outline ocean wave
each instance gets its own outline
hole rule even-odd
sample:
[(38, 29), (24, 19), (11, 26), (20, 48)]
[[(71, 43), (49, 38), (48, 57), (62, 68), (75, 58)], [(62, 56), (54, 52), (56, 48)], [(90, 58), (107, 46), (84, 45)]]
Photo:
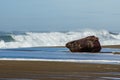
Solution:
[[(29, 32), (19, 33), (21, 32), (12, 33), (8, 35), (0, 34), (0, 48), (14, 48), (29, 47), (36, 47), (51, 46), (64, 46), (67, 42), (78, 39), (86, 37), (92, 35), (97, 36), (99, 38), (101, 45), (119, 45), (120, 43), (120, 33), (116, 33), (110, 32), (106, 30), (98, 30), (100, 31), (96, 30), (89, 29), (87, 30), (76, 31), (60, 32)], [(18, 33), (20, 34), (17, 34)]]

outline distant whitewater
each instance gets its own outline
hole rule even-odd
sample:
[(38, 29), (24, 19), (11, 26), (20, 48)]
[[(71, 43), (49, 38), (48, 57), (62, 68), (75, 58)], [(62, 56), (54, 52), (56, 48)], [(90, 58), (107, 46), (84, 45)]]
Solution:
[(101, 45), (119, 45), (120, 43), (120, 33), (116, 33), (110, 32), (106, 30), (83, 30), (81, 31), (77, 31), (61, 32), (0, 32), (0, 48), (15, 48), (30, 47), (40, 47), (55, 46), (64, 46), (67, 42), (78, 39), (86, 37), (92, 35), (99, 37), (99, 38)]

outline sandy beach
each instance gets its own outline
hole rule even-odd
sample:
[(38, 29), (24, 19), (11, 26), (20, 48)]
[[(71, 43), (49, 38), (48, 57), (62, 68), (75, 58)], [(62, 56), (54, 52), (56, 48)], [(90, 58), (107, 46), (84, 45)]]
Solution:
[(119, 7), (120, 5), (120, 0), (0, 0), (0, 80), (120, 80), (120, 21), (120, 11)]
[(87, 76), (88, 78), (92, 76), (92, 78), (105, 77), (119, 77), (120, 75), (120, 65), (101, 64), (95, 64), (79, 63), (63, 62), (56, 62), (40, 61), (10, 61), (4, 60), (6, 61), (0, 61), (0, 78), (4, 78), (4, 79), (8, 78), (11, 79), (9, 78), (20, 79), (33, 79), (42, 80), (40, 79), (49, 80), (78, 80), (83, 78), (83, 79), (85, 78), (87, 80)]

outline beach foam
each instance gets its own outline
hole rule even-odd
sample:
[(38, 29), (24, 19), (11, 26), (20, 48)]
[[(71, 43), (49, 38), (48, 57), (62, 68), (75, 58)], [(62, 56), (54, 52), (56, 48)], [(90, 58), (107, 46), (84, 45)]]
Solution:
[[(67, 42), (78, 39), (86, 37), (92, 35), (99, 37), (101, 45), (119, 45), (120, 43), (120, 33), (113, 33), (106, 30), (92, 30), (88, 29), (86, 30), (77, 31), (61, 32), (28, 32), (20, 33), (18, 32), (19, 34), (12, 33), (8, 34), (4, 34), (0, 35), (2, 36), (0, 39), (0, 48), (14, 48), (29, 47), (36, 47), (51, 46), (64, 46)], [(4, 35), (4, 40), (3, 38)], [(5, 40), (6, 39), (8, 40)]]
[(0, 58), (0, 60), (5, 60), (9, 61), (7, 60), (12, 61), (48, 61), (52, 62), (50, 61), (57, 62), (70, 62), (83, 63), (95, 63), (108, 64), (120, 64), (120, 61), (118, 60), (81, 60), (67, 59), (31, 59), (17, 58)]

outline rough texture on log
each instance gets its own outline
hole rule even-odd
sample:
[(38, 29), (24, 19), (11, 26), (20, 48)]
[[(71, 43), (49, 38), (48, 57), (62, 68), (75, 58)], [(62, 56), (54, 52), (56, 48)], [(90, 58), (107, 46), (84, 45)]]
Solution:
[(90, 36), (77, 40), (72, 41), (67, 43), (66, 45), (67, 49), (68, 47), (70, 51), (73, 52), (100, 52), (101, 48), (101, 46), (98, 38), (94, 36)]

